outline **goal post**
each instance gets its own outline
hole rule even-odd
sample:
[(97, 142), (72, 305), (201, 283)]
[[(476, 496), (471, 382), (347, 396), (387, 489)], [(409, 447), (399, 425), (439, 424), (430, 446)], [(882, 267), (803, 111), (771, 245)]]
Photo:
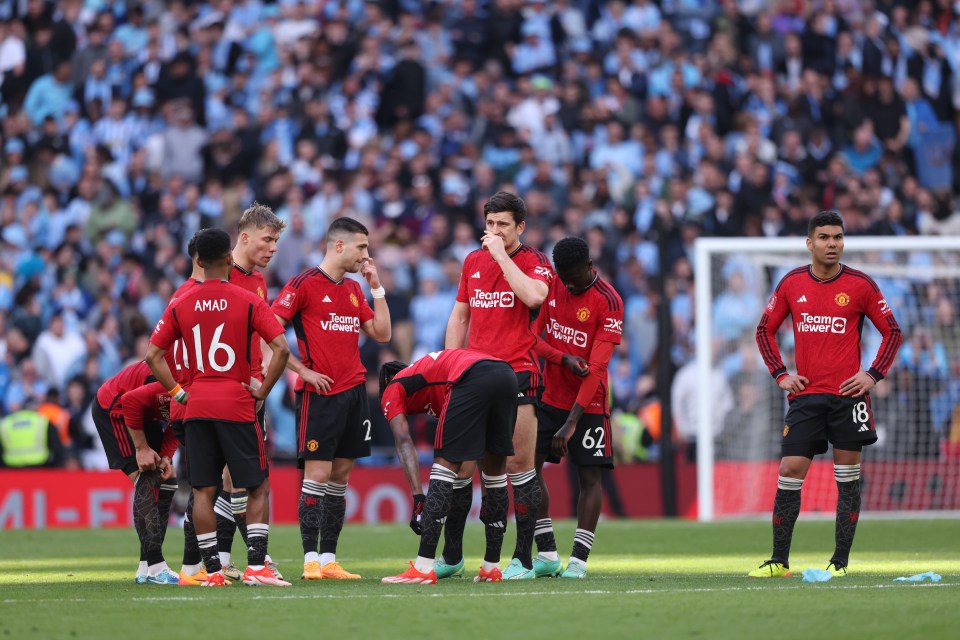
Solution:
[[(960, 510), (960, 237), (848, 236), (845, 241), (842, 263), (861, 270), (876, 280), (903, 329), (904, 343), (888, 377), (870, 394), (876, 411), (878, 443), (864, 449), (864, 512), (896, 511), (924, 515)], [(787, 271), (810, 262), (804, 236), (783, 238), (699, 238), (695, 245), (696, 440), (698, 517), (702, 522), (721, 518), (769, 515), (776, 486), (780, 433), (786, 408), (785, 394), (771, 378), (755, 346), (755, 329), (772, 290)], [(818, 455), (804, 486), (803, 511), (833, 511), (836, 497), (831, 458)], [(866, 369), (878, 351), (879, 333), (867, 319), (863, 324), (862, 359)], [(786, 321), (777, 335), (787, 369), (794, 371), (792, 322)]]

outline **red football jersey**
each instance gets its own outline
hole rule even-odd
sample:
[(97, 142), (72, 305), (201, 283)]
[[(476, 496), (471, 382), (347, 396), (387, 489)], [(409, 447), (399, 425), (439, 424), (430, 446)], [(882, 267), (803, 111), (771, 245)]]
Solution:
[(183, 338), (184, 352), (190, 363), (193, 375), (184, 420), (203, 419), (246, 423), (255, 421), (254, 409), (255, 401), (243, 385), (250, 383), (252, 345), (256, 332), (270, 342), (284, 332), (267, 304), (254, 294), (221, 280), (208, 280), (199, 284), (168, 306), (150, 341), (161, 349), (169, 350), (177, 339)]
[[(350, 279), (333, 280), (317, 266), (289, 279), (272, 306), (273, 312), (293, 325), (298, 341), (300, 358), (304, 365), (314, 371), (330, 376), (333, 380), (330, 391), (323, 395), (333, 395), (354, 387), (365, 381), (366, 370), (361, 363), (359, 349), (359, 335), (361, 325), (374, 317), (374, 312), (367, 302), (358, 283)], [(298, 376), (295, 390), (304, 389), (303, 380)], [(317, 392), (311, 386), (308, 391)]]
[[(596, 340), (619, 344), (622, 336), (623, 318), (623, 300), (610, 284), (596, 276), (594, 283), (581, 295), (572, 295), (559, 279), (555, 279), (547, 300), (541, 308), (534, 330), (539, 337), (545, 331), (543, 339), (547, 344), (564, 353), (581, 357), (588, 361)], [(546, 362), (543, 376), (545, 388), (542, 399), (544, 403), (565, 410), (571, 409), (577, 398), (582, 380), (563, 365)], [(585, 408), (585, 413), (607, 415), (607, 381), (604, 377), (590, 402)]]
[[(507, 362), (518, 372), (524, 371), (539, 372), (539, 367), (534, 348), (536, 340), (530, 326), (536, 312), (518, 300), (499, 266), (486, 250), (476, 250), (467, 256), (464, 262), (456, 301), (470, 304), (470, 322), (466, 347), (487, 353)], [(544, 253), (522, 244), (510, 257), (525, 275), (543, 282), (549, 286), (553, 278), (553, 269)]]
[[(189, 359), (185, 357), (185, 341), (181, 339), (174, 342), (173, 348), (165, 353), (165, 358), (175, 380), (185, 390), (189, 391), (190, 379)], [(200, 282), (190, 277), (176, 290), (168, 303), (168, 307), (176, 300), (184, 295)], [(185, 406), (173, 401), (169, 410), (169, 417), (170, 421), (183, 420), (186, 414)]]
[(798, 374), (810, 379), (803, 392), (794, 395), (821, 394), (839, 395), (842, 382), (856, 374), (861, 369), (861, 333), (864, 317), (868, 317), (882, 335), (881, 347), (868, 372), (876, 380), (883, 379), (893, 363), (902, 340), (902, 334), (893, 313), (875, 282), (862, 272), (841, 264), (840, 272), (828, 281), (814, 277), (810, 265), (794, 269), (781, 280), (771, 297), (757, 329), (756, 338), (759, 350), (768, 368), (775, 379), (787, 374), (776, 340), (777, 331), (787, 316), (792, 316)]
[[(257, 295), (269, 304), (267, 293), (267, 287), (263, 274), (257, 270), (247, 271), (234, 262), (229, 280), (231, 284), (235, 284), (248, 291)], [(262, 382), (264, 378), (262, 364), (263, 356), (259, 338), (255, 335), (252, 346), (251, 367), (254, 376)]]
[(139, 361), (124, 368), (114, 376), (102, 384), (97, 393), (97, 401), (103, 408), (112, 413), (122, 413), (123, 407), (121, 400), (122, 396), (128, 392), (143, 386), (156, 380), (148, 364), (144, 361)]
[(485, 353), (468, 349), (449, 349), (428, 354), (416, 362), (397, 373), (385, 390), (381, 399), (381, 406), (387, 421), (399, 414), (410, 415), (424, 413), (435, 417), (441, 413), (447, 402), (452, 388), (476, 362), (484, 360), (499, 360)]

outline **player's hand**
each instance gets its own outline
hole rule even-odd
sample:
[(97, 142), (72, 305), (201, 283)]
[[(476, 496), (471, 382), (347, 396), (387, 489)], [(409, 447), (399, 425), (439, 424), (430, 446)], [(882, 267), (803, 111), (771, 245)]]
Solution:
[(870, 391), (876, 384), (875, 380), (867, 373), (861, 369), (858, 373), (844, 381), (840, 386), (839, 390), (841, 396), (849, 396), (858, 397), (863, 395)]
[(244, 386), (256, 400), (255, 407), (255, 413), (259, 413), (265, 398), (260, 398), (253, 393), (262, 387), (262, 383), (255, 377), (251, 377), (249, 384)]
[(161, 459), (158, 453), (149, 447), (136, 450), (136, 460), (140, 471), (144, 472), (157, 470), (161, 463)]
[(499, 260), (508, 257), (504, 245), (503, 238), (486, 230), (481, 240), (481, 249), (489, 251), (494, 260)]
[(576, 425), (568, 422), (565, 422), (563, 426), (556, 432), (553, 438), (552, 445), (553, 453), (559, 457), (563, 457), (567, 452), (567, 445), (575, 430)]
[(160, 470), (160, 481), (165, 481), (175, 476), (172, 460), (169, 457), (163, 456), (157, 470)]
[(413, 497), (413, 506), (411, 519), (409, 524), (411, 528), (418, 536), (422, 534), (422, 514), (426, 499), (425, 494), (415, 494)]
[(375, 261), (371, 258), (364, 259), (359, 273), (364, 277), (369, 284), (371, 288), (376, 289), (380, 288), (381, 285), (375, 263)]
[(300, 375), (306, 385), (312, 385), (318, 393), (328, 393), (334, 382), (332, 378), (324, 374), (319, 373), (312, 370), (306, 370)]
[(569, 354), (563, 354), (561, 364), (565, 366), (576, 375), (582, 377), (586, 377), (589, 373), (589, 366), (586, 360), (582, 357)]
[(809, 383), (809, 379), (804, 376), (797, 374), (790, 374), (782, 377), (778, 382), (780, 388), (791, 393), (797, 393), (804, 390)]
[(259, 385), (255, 387), (250, 384), (243, 383), (243, 386), (257, 402), (255, 409), (258, 411), (261, 404), (265, 399), (267, 395), (263, 387)]

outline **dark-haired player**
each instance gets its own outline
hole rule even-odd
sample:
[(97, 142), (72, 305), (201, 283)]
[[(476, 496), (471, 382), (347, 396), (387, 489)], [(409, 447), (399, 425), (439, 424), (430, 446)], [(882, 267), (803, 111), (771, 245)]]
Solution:
[[(545, 359), (544, 380), (545, 388), (540, 406), (537, 452), (537, 471), (543, 494), (536, 527), (536, 539), (539, 553), (533, 565), (537, 576), (585, 577), (588, 557), (592, 547), (602, 504), (601, 469), (614, 467), (608, 406), (607, 370), (614, 348), (622, 340), (623, 304), (615, 289), (601, 278), (593, 267), (587, 243), (580, 238), (568, 237), (558, 241), (552, 252), (557, 277), (534, 325), (534, 332), (538, 336), (537, 353)], [(578, 522), (571, 556), (562, 574), (549, 511), (549, 494), (541, 472), (545, 461), (557, 462), (562, 455), (568, 455), (570, 463), (576, 464), (580, 489), (577, 510)]]
[[(237, 241), (231, 253), (233, 264), (228, 281), (258, 296), (269, 304), (266, 281), (260, 269), (266, 268), (277, 249), (277, 244), (286, 224), (267, 206), (255, 202), (240, 215)], [(215, 504), (215, 511), (217, 515), (218, 546), (224, 573), (229, 579), (240, 579), (241, 573), (231, 560), (231, 549), (235, 532), (239, 529), (246, 546), (246, 522), (247, 492), (243, 489), (234, 487), (228, 469), (224, 469), (223, 486)], [(251, 376), (262, 384), (264, 367), (270, 363), (265, 357), (262, 338), (257, 334), (251, 345)], [(266, 434), (265, 409), (261, 406), (257, 417)], [(267, 554), (267, 565), (277, 573), (277, 567)]]
[[(168, 418), (169, 398), (148, 396), (155, 379), (147, 363), (141, 361), (126, 367), (102, 384), (90, 409), (111, 469), (121, 470), (134, 484), (133, 516), (135, 528), (140, 542), (140, 564), (136, 576), (137, 584), (153, 584), (176, 585), (179, 577), (168, 568), (162, 553), (170, 507), (177, 485), (171, 462), (177, 443), (171, 430), (164, 430), (162, 423)], [(131, 395), (142, 389), (148, 389), (147, 401), (140, 403), (143, 394)], [(139, 463), (142, 459), (150, 462), (145, 470)], [(128, 431), (128, 425), (135, 431)]]
[[(553, 274), (548, 258), (542, 253), (520, 242), (525, 226), (526, 206), (521, 198), (506, 192), (498, 192), (484, 204), (485, 230), (481, 249), (470, 253), (464, 261), (456, 302), (447, 326), (445, 345), (448, 349), (465, 347), (487, 353), (510, 364), (518, 377), (518, 413), (513, 442), (515, 453), (507, 462), (507, 473), (513, 488), (517, 534), (517, 541), (513, 559), (503, 572), (503, 579), (533, 579), (532, 548), (536, 518), (541, 498), (540, 484), (536, 481), (535, 458), (537, 431), (536, 405), (541, 384), (538, 360), (534, 351), (535, 337), (530, 328), (535, 313), (547, 297)], [(469, 479), (459, 479), (447, 527), (462, 529), (471, 505), (472, 493)], [(447, 549), (437, 564), (438, 578), (462, 572), (463, 558), (447, 557)]]
[[(502, 574), (499, 565), (508, 507), (506, 460), (513, 452), (512, 439), (517, 410), (517, 383), (514, 371), (508, 364), (485, 353), (466, 349), (451, 349), (428, 354), (410, 366), (392, 362), (382, 366), (380, 377), (381, 408), (393, 432), (398, 454), (413, 495), (413, 518), (410, 525), (421, 537), (418, 556), (406, 572), (381, 579), (384, 584), (434, 584), (437, 580), (435, 569), (436, 547), (453, 499), (454, 484), (459, 476), (471, 478), (477, 460), (483, 459), (483, 480), (487, 494), (484, 502), (487, 546), (476, 582), (501, 582)], [(434, 460), (427, 496), (423, 495), (416, 450), (410, 436), (407, 416), (421, 413), (439, 417), (434, 444)], [(457, 545), (462, 549), (462, 527)]]
[[(197, 240), (198, 261), (206, 278), (168, 306), (151, 339), (146, 359), (158, 380), (175, 400), (186, 404), (185, 426), (187, 446), (190, 457), (189, 473), (195, 500), (193, 515), (200, 551), (209, 577), (203, 586), (222, 586), (226, 584), (217, 552), (216, 520), (213, 507), (224, 464), (228, 465), (235, 483), (249, 490), (248, 566), (242, 577), (246, 585), (290, 586), (264, 565), (270, 525), (266, 522), (269, 493), (268, 469), (262, 431), (255, 414), (255, 403), (264, 400), (285, 368), (289, 352), (282, 330), (265, 302), (257, 296), (228, 283), (227, 279), (232, 268), (229, 235), (218, 229), (205, 229)], [(251, 344), (255, 333), (267, 339), (274, 356), (262, 385), (255, 389), (250, 386)], [(190, 396), (176, 383), (163, 355), (181, 338), (181, 345), (192, 361)]]
[[(827, 567), (835, 576), (845, 576), (860, 510), (860, 468), (862, 447), (875, 443), (877, 439), (868, 391), (885, 376), (893, 363), (903, 338), (891, 309), (875, 282), (868, 275), (840, 263), (844, 245), (844, 227), (841, 215), (833, 210), (820, 212), (809, 221), (806, 245), (811, 255), (811, 264), (791, 270), (776, 286), (757, 328), (756, 340), (763, 359), (780, 388), (788, 392), (789, 407), (783, 429), (781, 462), (773, 513), (773, 552), (771, 558), (749, 573), (750, 578), (789, 577), (789, 554), (794, 526), (800, 511), (802, 484), (814, 456), (826, 452), (830, 442), (833, 446), (834, 468), (838, 491), (835, 537), (835, 551)], [(792, 317), (798, 373), (790, 374), (783, 364), (775, 334), (788, 315)], [(861, 365), (861, 329), (866, 316), (883, 335), (878, 354), (866, 372)]]
[[(296, 387), (299, 459), (303, 462), (304, 474), (298, 512), (304, 556), (303, 579), (359, 579), (359, 575), (347, 571), (336, 561), (336, 551), (345, 516), (345, 496), (350, 473), (356, 459), (370, 456), (371, 423), (365, 383), (366, 371), (360, 359), (359, 336), (361, 330), (376, 342), (388, 342), (391, 336), (390, 315), (374, 261), (369, 254), (369, 233), (365, 226), (350, 217), (335, 219), (328, 228), (326, 253), (320, 265), (305, 271), (287, 282), (272, 306), (278, 320), (292, 324), (297, 335), (300, 359), (291, 358), (288, 366), (299, 375)], [(360, 272), (372, 289), (373, 309), (368, 305), (358, 282), (345, 278), (345, 274)]]

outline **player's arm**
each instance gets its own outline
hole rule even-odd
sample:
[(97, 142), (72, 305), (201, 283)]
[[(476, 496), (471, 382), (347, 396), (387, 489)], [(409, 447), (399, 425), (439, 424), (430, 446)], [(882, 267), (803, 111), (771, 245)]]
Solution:
[(536, 339), (535, 350), (537, 356), (549, 363), (565, 366), (575, 374), (582, 377), (587, 375), (589, 370), (587, 361), (581, 357), (565, 353), (547, 342), (543, 336), (543, 332), (546, 325), (548, 314), (544, 312), (543, 308), (534, 321), (532, 331)]
[(162, 460), (160, 455), (149, 446), (144, 431), (144, 416), (150, 409), (151, 403), (155, 401), (155, 394), (164, 393), (165, 389), (161, 382), (156, 382), (148, 385), (144, 385), (124, 394), (121, 399), (123, 410), (124, 421), (135, 447), (137, 464), (141, 472), (150, 471), (161, 468)]
[(771, 297), (758, 325), (756, 332), (756, 340), (759, 351), (768, 369), (780, 388), (791, 393), (796, 393), (804, 390), (809, 381), (806, 377), (799, 374), (790, 374), (785, 367), (776, 339), (777, 332), (790, 311), (786, 296), (781, 293), (783, 280)]
[(445, 338), (445, 349), (462, 348), (466, 347), (468, 330), (470, 321), (470, 307), (466, 302), (462, 302), (458, 300), (455, 304), (448, 321)]
[(502, 270), (505, 278), (516, 295), (526, 306), (532, 309), (538, 309), (546, 299), (549, 292), (549, 285), (542, 280), (531, 277), (524, 273), (504, 251), (503, 257), (495, 258)]
[[(285, 367), (298, 375), (306, 384), (314, 387), (318, 393), (325, 393), (329, 391), (334, 381), (330, 376), (314, 371), (303, 364), (300, 359), (290, 356), (287, 361)], [(282, 327), (286, 326), (287, 320), (279, 315), (273, 314)], [(268, 351), (265, 348), (264, 355)]]
[(419, 472), (419, 463), (416, 449), (409, 431), (409, 425), (405, 411), (405, 392), (402, 386), (398, 384), (387, 385), (381, 399), (381, 407), (390, 427), (394, 437), (397, 454), (412, 494), (412, 516), (409, 524), (412, 530), (419, 536), (422, 532), (422, 525), (420, 519), (426, 499), (423, 492), (422, 483)]
[(257, 389), (253, 389), (250, 385), (246, 385), (252, 396), (258, 401), (263, 401), (267, 396), (283, 373), (290, 358), (290, 350), (282, 326), (275, 318), (268, 305), (262, 301), (258, 301), (253, 320), (254, 329), (262, 336), (272, 336), (267, 345), (272, 353), (269, 366), (264, 376), (264, 381)]
[(389, 342), (392, 335), (390, 313), (385, 298), (386, 293), (381, 284), (376, 268), (375, 261), (371, 258), (366, 258), (359, 273), (368, 281), (374, 302), (373, 309), (373, 317), (361, 324), (361, 329), (374, 340), (381, 343)]
[(864, 372), (862, 369), (842, 383), (839, 390), (841, 395), (854, 397), (861, 396), (870, 391), (876, 383), (885, 377), (895, 360), (903, 339), (902, 332), (887, 302), (874, 283), (874, 288), (871, 292), (870, 302), (866, 306), (864, 312), (881, 334), (882, 338), (877, 354), (868, 370)]
[(590, 355), (587, 374), (581, 381), (576, 400), (565, 422), (553, 437), (553, 450), (559, 455), (565, 455), (567, 450), (567, 443), (572, 436), (578, 423), (595, 394), (601, 382), (607, 375), (608, 366), (615, 347), (614, 343), (603, 340), (595, 340)]

